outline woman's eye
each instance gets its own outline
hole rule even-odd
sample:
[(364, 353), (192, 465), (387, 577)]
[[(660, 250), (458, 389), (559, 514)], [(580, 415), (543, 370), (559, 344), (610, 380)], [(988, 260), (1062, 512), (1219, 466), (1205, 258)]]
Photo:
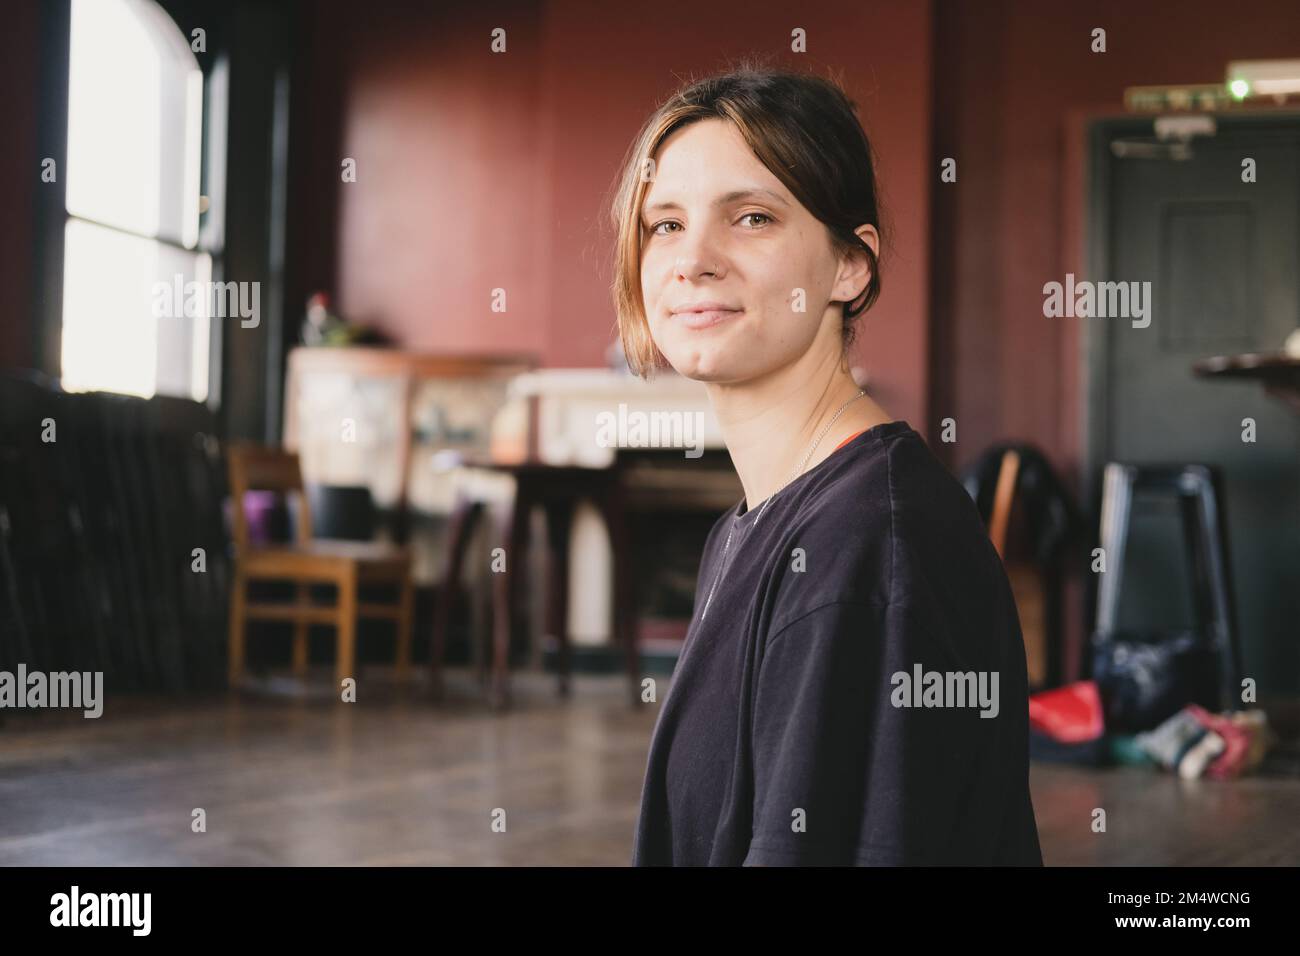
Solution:
[[(770, 216), (764, 213), (755, 212), (746, 214), (741, 217), (741, 221), (757, 217), (761, 222), (751, 227), (753, 228), (760, 228), (774, 221)], [(681, 224), (672, 220), (666, 220), (655, 223), (650, 229), (651, 235), (666, 235), (666, 231), (661, 231), (661, 227), (675, 226), (680, 228)]]

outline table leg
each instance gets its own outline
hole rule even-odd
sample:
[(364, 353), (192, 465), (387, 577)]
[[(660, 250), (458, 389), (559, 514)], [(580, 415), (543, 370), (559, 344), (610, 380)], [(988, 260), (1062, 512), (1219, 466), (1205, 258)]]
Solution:
[(445, 650), (445, 642), (466, 552), (474, 526), (483, 509), (483, 503), (462, 494), (457, 497), (449, 522), (447, 546), (447, 564), (444, 578), (439, 587), (432, 631), (430, 661), (433, 698), (438, 701), (443, 698), (444, 690), (442, 670)]
[(570, 639), (567, 628), (569, 576), (569, 542), (575, 503), (570, 500), (552, 501), (546, 508), (548, 543), (547, 600), (547, 633), (556, 639), (560, 696), (570, 697), (572, 667)]

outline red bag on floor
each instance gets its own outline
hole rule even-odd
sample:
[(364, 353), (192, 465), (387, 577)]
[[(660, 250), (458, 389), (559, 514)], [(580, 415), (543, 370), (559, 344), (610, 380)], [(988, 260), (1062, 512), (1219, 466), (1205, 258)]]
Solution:
[(1097, 740), (1104, 735), (1104, 710), (1097, 685), (1091, 681), (1080, 681), (1063, 687), (1037, 693), (1029, 696), (1029, 720), (1031, 728), (1045, 734), (1060, 743), (1079, 743)]

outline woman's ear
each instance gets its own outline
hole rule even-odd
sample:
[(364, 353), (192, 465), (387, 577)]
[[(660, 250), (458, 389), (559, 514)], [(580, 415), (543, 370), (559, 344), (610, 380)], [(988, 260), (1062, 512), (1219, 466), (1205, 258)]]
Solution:
[[(859, 250), (843, 258), (833, 300), (852, 302), (866, 289), (873, 275), (870, 262), (865, 254)], [(854, 233), (864, 241), (878, 257), (880, 250), (880, 238), (876, 227), (868, 224), (857, 228)]]
[(868, 224), (860, 227), (854, 231), (861, 239), (869, 245), (877, 257), (879, 257), (880, 251), (880, 238), (876, 227)]

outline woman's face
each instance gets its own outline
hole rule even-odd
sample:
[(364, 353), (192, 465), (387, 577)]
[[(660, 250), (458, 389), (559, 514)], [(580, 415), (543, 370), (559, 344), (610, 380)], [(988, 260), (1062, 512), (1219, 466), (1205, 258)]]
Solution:
[[(863, 290), (871, 276), (864, 256), (843, 259), (835, 253), (827, 230), (755, 156), (731, 122), (710, 118), (675, 131), (659, 148), (654, 176), (642, 208), (641, 286), (651, 334), (656, 346), (681, 375), (706, 382), (741, 383), (792, 364), (814, 347), (840, 352), (841, 301), (850, 301)], [(721, 307), (701, 312), (683, 311), (704, 304)], [(874, 246), (876, 231), (866, 226)]]

